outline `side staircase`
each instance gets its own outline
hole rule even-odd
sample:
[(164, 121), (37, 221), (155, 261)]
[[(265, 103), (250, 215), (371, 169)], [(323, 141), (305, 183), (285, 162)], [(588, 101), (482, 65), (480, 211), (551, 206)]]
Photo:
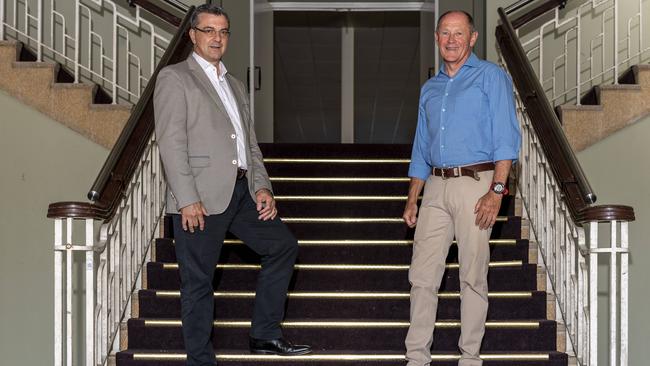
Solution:
[[(409, 322), (409, 290), (408, 275), (413, 233), (401, 220), (408, 184), (407, 172), (410, 147), (401, 145), (311, 145), (270, 144), (262, 147), (282, 217), (299, 240), (300, 250), (287, 302), (284, 334), (288, 339), (314, 345), (314, 354), (294, 357), (251, 355), (247, 349), (249, 325), (259, 261), (254, 253), (233, 236), (226, 240), (214, 281), (215, 321), (212, 339), (220, 365), (404, 365), (404, 340)], [(546, 292), (546, 277), (537, 264), (537, 247), (529, 239), (527, 226), (518, 197), (507, 196), (492, 234), (489, 277), (490, 303), (487, 327), (482, 349), (485, 365), (559, 366), (568, 364), (563, 327), (555, 321), (554, 298)], [(173, 236), (167, 224), (164, 236), (156, 240), (152, 253), (152, 261), (146, 264), (143, 285), (132, 304), (132, 317), (122, 326), (120, 350), (112, 360), (119, 366), (182, 365), (185, 357), (181, 332), (179, 282)], [(459, 335), (459, 287), (456, 245), (449, 253), (447, 271), (443, 280), (433, 347), (433, 365), (456, 365), (458, 356), (457, 343)]]
[(109, 149), (113, 146), (131, 113), (132, 105), (112, 104), (112, 98), (107, 94), (96, 84), (82, 83), (74, 83), (74, 77), (59, 64), (52, 62), (36, 62), (37, 58), (33, 52), (24, 46), (22, 42), (0, 40), (0, 88), (6, 91), (11, 95), (93, 141)]
[(618, 84), (614, 85), (605, 84), (596, 86), (589, 90), (581, 99), (580, 106), (573, 103), (558, 106), (556, 109), (567, 137), (574, 151), (581, 151), (619, 130), (638, 121), (646, 116), (650, 115), (650, 104), (646, 102), (650, 99), (650, 64), (639, 64), (631, 67), (619, 77)]

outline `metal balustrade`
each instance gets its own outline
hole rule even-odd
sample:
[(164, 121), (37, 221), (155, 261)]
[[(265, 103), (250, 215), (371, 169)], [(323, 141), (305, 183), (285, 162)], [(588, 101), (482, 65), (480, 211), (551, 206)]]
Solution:
[[(58, 214), (56, 204), (51, 205), (48, 216), (54, 218), (55, 229), (54, 244), (55, 255), (54, 262), (55, 300), (54, 304), (55, 324), (54, 366), (73, 365), (73, 316), (82, 318), (85, 330), (85, 365), (105, 365), (111, 352), (119, 350), (120, 322), (130, 317), (132, 297), (141, 286), (143, 266), (150, 258), (150, 248), (155, 238), (159, 236), (161, 229), (166, 187), (156, 141), (151, 137), (133, 177), (126, 186), (125, 195), (112, 219), (96, 228), (96, 220), (91, 211), (81, 207), (77, 215), (68, 212), (64, 215)], [(74, 252), (85, 252), (85, 293), (83, 297), (86, 311), (82, 316), (73, 313), (73, 300), (74, 294), (72, 269)], [(76, 235), (83, 235), (84, 239), (79, 242)], [(83, 227), (74, 228), (78, 221)]]
[[(600, 364), (627, 366), (628, 324), (628, 267), (629, 263), (628, 220), (604, 220), (585, 214), (582, 222), (575, 222), (567, 208), (561, 186), (554, 177), (551, 166), (546, 157), (521, 99), (517, 95), (517, 113), (522, 129), (522, 147), (520, 162), (518, 187), (525, 209), (524, 217), (530, 219), (531, 237), (538, 245), (549, 282), (556, 297), (559, 311), (556, 320), (565, 325), (568, 334), (567, 349), (572, 350), (580, 365), (598, 366), (598, 331), (605, 325), (598, 322), (598, 256), (606, 256), (609, 260), (609, 326), (610, 330), (609, 341), (610, 360)], [(599, 230), (609, 230), (610, 237), (599, 241)]]
[[(567, 59), (566, 35), (561, 55), (544, 54), (543, 39), (547, 26), (554, 25), (561, 28), (573, 20), (579, 24), (573, 29), (580, 35), (580, 17), (585, 15), (581, 9), (592, 5), (596, 7), (608, 2), (585, 1), (577, 8), (575, 17), (559, 22), (560, 8), (565, 2), (550, 0), (536, 8), (540, 15), (551, 8), (555, 18), (543, 25), (533, 39), (523, 43), (512, 24), (517, 24), (518, 29), (535, 18), (527, 14), (511, 22), (503, 9), (498, 9), (502, 24), (496, 29), (502, 64), (510, 73), (516, 86), (517, 115), (522, 127), (522, 146), (519, 165), (518, 186), (526, 216), (530, 220), (531, 240), (537, 242), (549, 284), (556, 298), (558, 312), (555, 317), (566, 326), (568, 352), (574, 355), (579, 365), (595, 366), (599, 364), (626, 366), (628, 362), (628, 270), (629, 261), (628, 222), (635, 220), (632, 207), (618, 205), (594, 206), (595, 197), (563, 133), (559, 120), (553, 111), (552, 102), (573, 90), (579, 95), (583, 83), (578, 75), (577, 85), (557, 96), (554, 82), (551, 94), (545, 94), (541, 85), (545, 82), (542, 63), (538, 64), (538, 76), (533, 70), (526, 47), (533, 41), (539, 42), (540, 59), (547, 57)], [(609, 273), (609, 362), (598, 359), (598, 331), (605, 329), (605, 323), (598, 320), (598, 266), (600, 257), (607, 257)], [(615, 55), (613, 65), (598, 75), (610, 72), (616, 80), (621, 63)], [(532, 1), (523, 0), (509, 8), (514, 12)], [(627, 62), (633, 57), (641, 56), (647, 49), (639, 52), (620, 61)], [(609, 239), (602, 240), (598, 231), (608, 231)], [(617, 17), (617, 1), (612, 4), (613, 16)], [(579, 56), (576, 69), (579, 76), (582, 71)], [(595, 81), (595, 76), (585, 82)]]
[(136, 103), (162, 55), (169, 44), (169, 38), (164, 34), (175, 29), (166, 30), (157, 27), (143, 16), (143, 7), (136, 5), (132, 14), (124, 7), (111, 0), (76, 0), (72, 1), (36, 0), (0, 0), (0, 39), (13, 39), (23, 42), (35, 51), (38, 62), (48, 59), (59, 63), (70, 69), (76, 83), (85, 80), (101, 85), (110, 95), (114, 104), (121, 100), (132, 104)]
[(650, 58), (650, 39), (647, 32), (650, 27), (648, 23), (648, 2), (644, 0), (582, 0), (567, 2), (571, 9), (562, 9), (558, 7), (539, 19), (546, 20), (538, 28), (522, 36), (522, 44), (540, 80), (550, 102), (554, 105), (569, 103), (581, 104), (580, 97), (592, 87), (606, 83), (617, 84), (622, 71), (636, 63), (647, 62)]

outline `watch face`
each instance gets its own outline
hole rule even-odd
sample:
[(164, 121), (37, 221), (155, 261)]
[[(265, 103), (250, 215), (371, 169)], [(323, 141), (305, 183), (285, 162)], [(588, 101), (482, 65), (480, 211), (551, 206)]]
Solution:
[(494, 183), (492, 190), (496, 193), (500, 193), (499, 194), (503, 193), (505, 186), (501, 183)]

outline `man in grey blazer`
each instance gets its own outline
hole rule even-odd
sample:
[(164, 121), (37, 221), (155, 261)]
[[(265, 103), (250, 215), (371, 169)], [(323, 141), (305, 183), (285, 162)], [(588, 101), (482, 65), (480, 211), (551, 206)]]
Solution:
[(226, 232), (231, 231), (261, 256), (262, 267), (258, 279), (249, 343), (251, 353), (298, 355), (311, 352), (310, 346), (294, 345), (284, 339), (280, 328), (287, 291), (298, 249), (296, 239), (278, 217), (270, 182), (256, 138), (244, 84), (229, 74), (221, 60), (227, 49), (230, 34), (228, 17), (221, 7), (206, 4), (198, 7), (193, 15), (189, 34), (195, 50), (185, 61), (161, 69), (157, 78), (154, 96), (155, 131), (168, 184), (167, 213), (172, 213), (177, 257), (181, 280), (182, 325), (188, 366), (216, 365), (216, 360), (211, 340), (214, 306), (212, 279)]

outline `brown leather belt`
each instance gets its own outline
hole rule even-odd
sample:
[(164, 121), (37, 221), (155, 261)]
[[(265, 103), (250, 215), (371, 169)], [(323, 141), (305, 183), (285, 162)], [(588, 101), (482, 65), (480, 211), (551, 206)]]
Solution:
[(245, 177), (248, 170), (239, 168), (237, 170), (237, 180), (239, 180)]
[(433, 175), (442, 177), (443, 179), (454, 178), (462, 176), (468, 176), (473, 178), (477, 180), (481, 180), (477, 173), (484, 171), (493, 170), (495, 169), (495, 164), (491, 162), (487, 162), (468, 166), (447, 168), (433, 168)]

